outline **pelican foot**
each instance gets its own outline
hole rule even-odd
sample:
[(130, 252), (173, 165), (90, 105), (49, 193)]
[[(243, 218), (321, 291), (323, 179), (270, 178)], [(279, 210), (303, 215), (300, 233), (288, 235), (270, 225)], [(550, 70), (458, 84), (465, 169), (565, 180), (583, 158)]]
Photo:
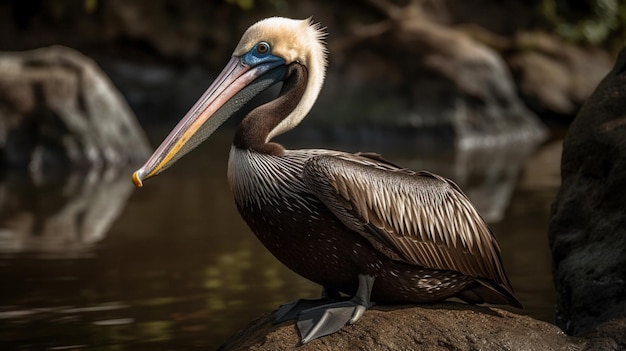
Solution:
[(356, 294), (352, 299), (318, 306), (303, 310), (298, 315), (298, 320), (297, 324), (301, 337), (301, 343), (304, 344), (312, 340), (334, 333), (338, 331), (347, 324), (353, 324), (363, 315), (365, 311), (373, 305), (370, 301), (370, 295), (374, 280), (374, 277), (366, 275), (359, 275), (359, 286)]
[(337, 299), (324, 297), (319, 299), (302, 299), (294, 301), (281, 305), (276, 313), (276, 317), (273, 324), (278, 324), (288, 320), (297, 319), (301, 312), (318, 307), (328, 305), (338, 301)]
[(346, 300), (349, 298), (343, 297), (336, 291), (323, 286), (320, 299), (301, 299), (281, 305), (276, 313), (276, 317), (273, 324), (278, 324), (288, 320), (297, 319), (301, 311), (316, 307), (330, 304), (336, 302)]

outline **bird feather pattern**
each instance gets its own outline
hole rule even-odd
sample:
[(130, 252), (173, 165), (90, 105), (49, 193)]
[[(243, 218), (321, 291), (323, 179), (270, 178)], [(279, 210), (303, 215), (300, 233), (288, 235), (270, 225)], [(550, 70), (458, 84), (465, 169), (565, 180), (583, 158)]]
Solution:
[(424, 171), (417, 172), (397, 167), (378, 158), (350, 154), (316, 156), (306, 162), (303, 171), (303, 178), (309, 189), (347, 226), (364, 236), (378, 249), (390, 258), (429, 268), (457, 271), (466, 275), (491, 279), (495, 282), (510, 287), (501, 262), (499, 247), (490, 229), (470, 201), (455, 183), (443, 177)]

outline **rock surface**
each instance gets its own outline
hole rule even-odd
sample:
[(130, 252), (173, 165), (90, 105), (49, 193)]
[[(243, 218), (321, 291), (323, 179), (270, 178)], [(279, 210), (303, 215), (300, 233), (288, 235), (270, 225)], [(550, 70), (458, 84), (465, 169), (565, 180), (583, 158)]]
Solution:
[(443, 303), (433, 305), (396, 307), (378, 306), (370, 310), (354, 325), (347, 326), (339, 332), (313, 341), (299, 347), (299, 334), (293, 321), (273, 325), (274, 314), (266, 314), (255, 320), (227, 341), (219, 350), (290, 350), (295, 349), (303, 351), (312, 350), (375, 350), (379, 351), (392, 350), (557, 350), (582, 350), (585, 345), (584, 341), (566, 336), (557, 326), (499, 309), (452, 303)]
[(505, 57), (516, 79), (520, 93), (528, 107), (537, 113), (544, 116), (574, 116), (602, 79), (611, 68), (612, 61), (610, 56), (605, 52), (597, 49), (585, 49), (560, 41), (554, 36), (539, 32), (518, 34), (513, 40), (514, 51)]
[[(320, 97), (320, 104), (325, 104), (325, 98), (331, 97), (337, 116), (352, 116), (354, 125), (366, 121), (379, 126), (395, 126), (405, 129), (427, 130), (423, 138), (443, 139), (451, 137), (458, 148), (489, 145), (520, 140), (536, 142), (545, 138), (546, 129), (534, 113), (527, 109), (519, 97), (510, 71), (498, 53), (459, 30), (432, 22), (411, 5), (401, 8), (388, 4), (383, 8), (388, 14), (389, 20), (363, 28), (352, 37), (329, 47), (332, 54), (348, 53), (339, 60), (345, 62), (345, 70), (337, 83), (329, 82), (326, 87), (327, 92)], [(336, 126), (337, 122), (328, 113), (325, 119), (331, 119)], [(315, 116), (321, 120), (325, 116)]]
[(552, 209), (549, 236), (554, 265), (554, 277), (558, 298), (559, 325), (569, 333), (576, 335), (604, 335), (611, 350), (626, 349), (626, 220), (624, 212), (626, 201), (626, 80), (626, 49), (623, 48), (612, 71), (608, 74), (585, 104), (572, 124), (565, 139), (561, 166), (562, 184)]
[(145, 157), (149, 152), (148, 142), (134, 115), (119, 92), (92, 60), (69, 48), (54, 46), (30, 51), (0, 53), (0, 163), (4, 168), (27, 169), (39, 177), (51, 168), (120, 166)]

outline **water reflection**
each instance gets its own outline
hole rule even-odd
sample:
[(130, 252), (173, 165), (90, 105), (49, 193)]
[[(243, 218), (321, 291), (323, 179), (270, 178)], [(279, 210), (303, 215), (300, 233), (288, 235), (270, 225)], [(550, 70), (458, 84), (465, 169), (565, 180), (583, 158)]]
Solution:
[(132, 187), (127, 180), (128, 169), (111, 168), (104, 171), (96, 170), (60, 175), (49, 180), (32, 179), (25, 173), (8, 173), (0, 183), (0, 252), (5, 253), (30, 252), (41, 255), (52, 256), (72, 256), (86, 254), (91, 246), (105, 237), (113, 222), (119, 215), (132, 191)]
[[(238, 216), (226, 182), (226, 164), (232, 134), (223, 132), (180, 161), (176, 166), (146, 184), (144, 189), (133, 192), (121, 213), (119, 212), (130, 193), (129, 173), (117, 177), (103, 177), (93, 183), (86, 176), (72, 183), (35, 190), (26, 186), (3, 185), (2, 226), (21, 234), (9, 237), (0, 254), (0, 349), (81, 349), (96, 346), (99, 349), (213, 349), (256, 316), (275, 309), (280, 303), (319, 294), (319, 287), (293, 274), (278, 262), (258, 242)], [(549, 320), (552, 318), (553, 294), (546, 234), (548, 210), (558, 184), (536, 184), (531, 179), (546, 179), (532, 173), (538, 169), (526, 168), (521, 174), (524, 181), (516, 184), (523, 163), (515, 163), (520, 149), (507, 154), (483, 154), (481, 156), (438, 154), (434, 157), (418, 159), (407, 156), (407, 152), (385, 152), (385, 156), (412, 169), (429, 169), (457, 180), (472, 198), (483, 196), (488, 207), (497, 202), (502, 220), (492, 224), (503, 250), (504, 263), (514, 286), (528, 313)], [(41, 238), (32, 229), (19, 231), (13, 228), (45, 228), (37, 231), (50, 234), (55, 227), (60, 238)], [(42, 259), (42, 255), (33, 254), (36, 249), (46, 253), (43, 257), (49, 258), (51, 252), (56, 259)], [(361, 150), (378, 150), (375, 144)], [(6, 220), (8, 218), (30, 218), (29, 220)]]

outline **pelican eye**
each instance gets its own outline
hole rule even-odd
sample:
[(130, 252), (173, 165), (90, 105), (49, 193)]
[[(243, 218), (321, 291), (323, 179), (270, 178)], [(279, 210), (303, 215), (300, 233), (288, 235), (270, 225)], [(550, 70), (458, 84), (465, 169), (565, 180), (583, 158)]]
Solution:
[(264, 42), (260, 42), (256, 47), (256, 50), (258, 54), (264, 55), (270, 52), (270, 47), (268, 43)]
[(277, 62), (285, 62), (282, 58), (272, 55), (271, 51), (271, 47), (269, 43), (262, 40), (252, 47), (247, 53), (242, 56), (242, 62), (248, 65), (254, 66), (265, 63), (274, 65), (273, 64)]

